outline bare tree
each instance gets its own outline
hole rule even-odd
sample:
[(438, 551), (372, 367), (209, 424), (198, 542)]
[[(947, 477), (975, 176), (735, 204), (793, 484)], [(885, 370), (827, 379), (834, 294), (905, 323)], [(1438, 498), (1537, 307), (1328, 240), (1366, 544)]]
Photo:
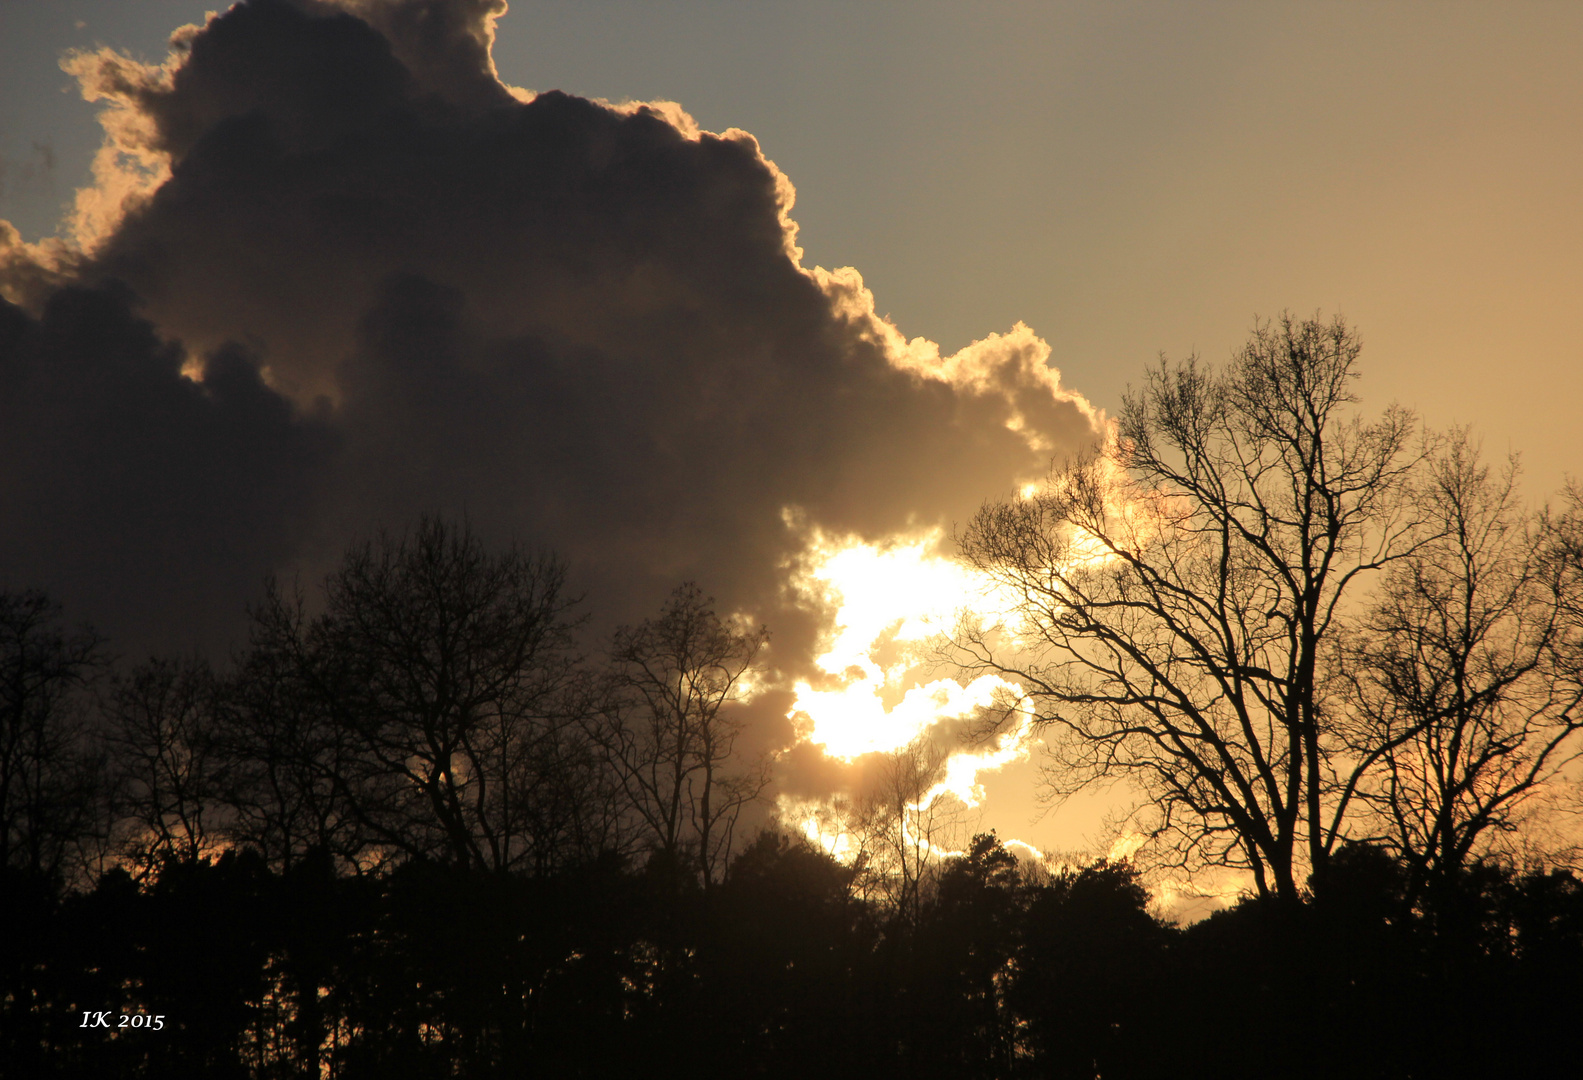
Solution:
[(581, 817), (599, 793), (596, 757), (580, 747), (578, 672), (563, 565), (554, 557), (511, 548), (491, 555), (468, 527), (425, 517), (409, 535), (381, 537), (351, 550), (327, 583), (327, 611), (306, 628), (306, 641), (298, 647), (303, 672), (349, 742), (350, 753), (332, 755), (335, 790), (374, 838), (390, 850), (500, 871), (546, 867), (590, 854), (566, 850), (567, 840), (598, 844)]
[(1341, 640), (1340, 677), (1355, 711), (1349, 735), (1360, 758), (1382, 747), (1377, 771), (1359, 791), (1375, 812), (1382, 839), (1404, 859), (1408, 873), (1408, 901), (1454, 889), (1467, 863), (1487, 848), (1490, 838), (1515, 831), (1525, 806), (1583, 750), (1583, 689), (1576, 675), (1580, 628), (1571, 616), (1580, 602), (1578, 513), (1529, 515), (1518, 500), (1515, 460), (1493, 476), (1465, 432), (1457, 432), (1433, 466), (1426, 503), (1443, 518), (1438, 534), (1389, 571), (1375, 603), (1355, 632)]
[(107, 740), (116, 753), (117, 765), (125, 781), (124, 824), (131, 828), (125, 839), (127, 855), (148, 874), (167, 859), (192, 860), (212, 850), (220, 837), (222, 758), (217, 745), (217, 680), (208, 665), (199, 659), (175, 660), (154, 658), (116, 680), (111, 697)]
[(866, 756), (862, 789), (823, 800), (811, 813), (804, 826), (816, 830), (816, 842), (851, 867), (850, 888), (856, 898), (872, 904), (905, 924), (915, 925), (939, 875), (946, 852), (963, 838), (963, 805), (952, 793), (938, 788), (946, 773), (949, 752), (921, 735), (902, 747)]
[(40, 591), (0, 592), (0, 871), (14, 870), (51, 880), (75, 878), (109, 842), (108, 777), (104, 755), (93, 748), (82, 691), (104, 665), (101, 639), (91, 630), (66, 631), (60, 627), (60, 607)]
[(860, 848), (867, 856), (863, 871), (874, 878), (886, 906), (907, 924), (915, 926), (941, 867), (941, 849), (957, 839), (961, 805), (950, 793), (934, 790), (944, 775), (949, 754), (922, 735), (905, 746), (882, 756), (878, 786), (859, 801)]
[(258, 850), (272, 866), (285, 870), (313, 850), (325, 851), (346, 866), (359, 869), (369, 862), (377, 843), (351, 804), (352, 788), (346, 781), (355, 771), (356, 744), (346, 726), (333, 723), (334, 709), (324, 694), (320, 660), (312, 652), (304, 597), (299, 590), (287, 594), (270, 578), (263, 603), (252, 609), (251, 641), (225, 682), (220, 703), (223, 714), (220, 747), (225, 759), (224, 799), (229, 809), (228, 835), (232, 842)]
[(735, 629), (722, 620), (696, 584), (688, 582), (675, 589), (658, 618), (618, 630), (612, 640), (607, 701), (600, 717), (589, 727), (620, 779), (628, 803), (642, 823), (653, 850), (672, 865), (698, 876), (706, 887), (720, 880), (732, 849), (737, 821), (745, 808), (759, 798), (768, 783), (768, 761), (740, 762), (736, 750), (743, 723), (732, 707), (742, 680), (768, 640), (767, 629)]
[(958, 642), (964, 663), (1002, 674), (1026, 688), (1025, 706), (1054, 736), (1061, 790), (1121, 774), (1140, 787), (1155, 807), (1151, 830), (1181, 862), (1247, 868), (1260, 895), (1296, 904), (1305, 867), (1320, 866), (1337, 841), (1364, 761), (1341, 764), (1321, 670), (1326, 638), (1335, 632), (1344, 603), (1370, 573), (1412, 552), (1422, 533), (1410, 483), (1425, 454), (1413, 415), (1395, 406), (1370, 423), (1350, 414), (1359, 341), (1345, 322), (1283, 318), (1260, 325), (1225, 369), (1162, 361), (1124, 401), (1116, 444), (1056, 468), (1035, 495), (985, 505), (959, 538), (962, 554), (1010, 595), (1016, 615), (1003, 625), (966, 624)]

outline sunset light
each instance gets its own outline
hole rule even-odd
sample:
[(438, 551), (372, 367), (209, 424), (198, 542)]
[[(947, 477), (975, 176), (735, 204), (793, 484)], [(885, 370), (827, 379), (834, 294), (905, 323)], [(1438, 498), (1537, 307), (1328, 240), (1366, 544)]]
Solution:
[(1235, 1080), (1574, 1075), (1583, 990), (1583, 208), (1583, 3), (1061, 0), (588, 3), (535, 0), (0, 0), (0, 908), (0, 1074), (34, 1078), (828, 1077), (832, 1080), (1142, 1080), (1203, 1073)]
[[(950, 677), (933, 677), (942, 667), (939, 645), (963, 610), (982, 606), (989, 596), (988, 583), (957, 561), (939, 553), (943, 537), (939, 528), (873, 545), (854, 538), (833, 538), (814, 528), (806, 532), (806, 548), (790, 574), (790, 586), (806, 600), (831, 610), (826, 650), (816, 660), (826, 679), (817, 687), (807, 680), (797, 682), (793, 716), (810, 742), (822, 745), (830, 756), (850, 760), (868, 752), (896, 750), (948, 719), (967, 719), (991, 705), (998, 690), (1018, 694), (1019, 687), (987, 675), (964, 684)], [(1008, 759), (992, 755), (972, 759), (992, 769)], [(953, 790), (971, 791), (960, 769), (953, 777)]]
[[(938, 527), (873, 543), (854, 537), (834, 537), (787, 514), (788, 525), (799, 530), (804, 548), (789, 570), (790, 586), (803, 602), (827, 612), (822, 652), (815, 659), (823, 678), (797, 680), (791, 718), (800, 738), (821, 748), (828, 757), (852, 763), (866, 755), (896, 754), (922, 740), (934, 744), (942, 758), (937, 777), (907, 803), (912, 815), (945, 802), (962, 810), (978, 807), (984, 799), (983, 777), (1015, 761), (1027, 759), (1033, 744), (1031, 717), (1018, 713), (984, 723), (983, 717), (1022, 698), (1020, 686), (989, 674), (966, 680), (953, 676), (942, 647), (960, 619), (1004, 604), (990, 581), (942, 551), (944, 536)], [(850, 862), (857, 851), (836, 807), (784, 799), (780, 814), (836, 857)], [(902, 822), (903, 834), (932, 857), (958, 853), (912, 833), (918, 826)]]

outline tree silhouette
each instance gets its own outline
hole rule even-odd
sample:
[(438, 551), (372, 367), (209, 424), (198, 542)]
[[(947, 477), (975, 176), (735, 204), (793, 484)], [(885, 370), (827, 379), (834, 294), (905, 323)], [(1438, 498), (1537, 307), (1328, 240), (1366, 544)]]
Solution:
[[(1044, 866), (1014, 859), (992, 832), (958, 847), (940, 750), (925, 739), (869, 760), (864, 794), (827, 810), (849, 862), (773, 828), (738, 850), (732, 836), (763, 781), (763, 761), (744, 760), (739, 700), (765, 638), (719, 617), (695, 585), (678, 588), (657, 618), (617, 633), (605, 684), (580, 673), (557, 561), (487, 549), (464, 527), (434, 520), (350, 551), (315, 618), (302, 596), (271, 587), (254, 614), (253, 638), (228, 667), (157, 658), (103, 681), (99, 639), (61, 629), (58, 609), (39, 593), (0, 593), (6, 863), (0, 870), (0, 1062), (30, 1078), (153, 1077), (727, 1076), (1151, 1078), (1197, 1068), (1237, 1077), (1564, 1075), (1573, 1062), (1565, 1026), (1583, 1005), (1583, 885), (1570, 870), (1504, 863), (1484, 837), (1524, 827), (1521, 803), (1567, 759), (1578, 685), (1580, 554), (1577, 502), (1531, 517), (1455, 437), (1430, 459), (1397, 524), (1412, 531), (1370, 606), (1327, 625), (1317, 691), (1327, 784), (1353, 779), (1351, 822), (1375, 842), (1344, 841), (1312, 869), (1295, 905), (1250, 898), (1184, 929), (1158, 921), (1140, 875), (1126, 862)], [(115, 808), (130, 843), (91, 888), (83, 853), (106, 852)], [(1123, 573), (1117, 591), (1144, 588), (1118, 555), (1104, 555), (1068, 575)], [(85, 1027), (95, 1011), (163, 1020), (162, 1029)], [(1197, 548), (1144, 533), (1153, 556), (1190, 564)], [(1430, 821), (1465, 848), (1426, 856)], [(1162, 737), (1144, 706), (1130, 736)], [(1428, 873), (1455, 885), (1412, 900)], [(93, 739), (117, 757), (118, 792)], [(638, 832), (652, 857), (629, 864)]]
[(1530, 517), (1517, 501), (1515, 461), (1493, 476), (1465, 432), (1459, 432), (1432, 465), (1426, 502), (1442, 516), (1438, 533), (1391, 569), (1367, 617), (1343, 641), (1339, 669), (1353, 713), (1348, 739), (1361, 756), (1378, 752), (1380, 766), (1359, 791), (1374, 811), (1381, 837), (1403, 858), (1408, 870), (1405, 903), (1454, 890), (1470, 862), (1486, 850), (1488, 838), (1514, 832), (1524, 806), (1583, 751), (1583, 687), (1576, 672), (1581, 630), (1568, 617), (1583, 595), (1577, 559), (1580, 520), (1575, 512)]
[(1133, 867), (1124, 862), (1100, 861), (1084, 867), (1065, 867), (1029, 887), (1005, 993), (1008, 1005), (1018, 1019), (1019, 1052), (1040, 1062), (1043, 1076), (1089, 1080), (1101, 1076), (1147, 1076), (1181, 1058), (1183, 1047), (1160, 1030), (1171, 932), (1149, 913), (1150, 896)]
[(1017, 1026), (1005, 998), (1028, 897), (1017, 860), (992, 833), (975, 835), (963, 854), (944, 861), (934, 898), (924, 912), (916, 939), (913, 995), (918, 1004), (913, 1020), (913, 1053), (931, 1060), (930, 1074), (965, 1078), (1011, 1077), (1014, 1070)]
[(895, 918), (916, 926), (941, 869), (941, 851), (959, 840), (960, 804), (947, 792), (934, 790), (944, 774), (949, 754), (922, 735), (901, 748), (880, 755), (877, 786), (858, 799), (855, 823), (864, 876), (873, 880), (875, 890)]
[(110, 697), (107, 738), (124, 781), (122, 827), (130, 830), (124, 841), (129, 857), (147, 874), (169, 860), (192, 860), (217, 850), (221, 834), (222, 757), (218, 744), (218, 684), (209, 666), (199, 659), (175, 660), (154, 658), (115, 680)]
[(466, 524), (453, 525), (431, 516), (400, 538), (387, 533), (350, 551), (326, 584), (327, 611), (313, 626), (312, 640), (325, 664), (323, 684), (331, 690), (335, 720), (353, 733), (360, 755), (368, 821), (385, 841), (412, 855), (436, 855), (457, 865), (504, 870), (554, 858), (545, 848), (561, 838), (539, 834), (533, 827), (540, 757), (556, 758), (576, 729), (567, 696), (575, 686), (576, 662), (567, 615), (575, 602), (564, 595), (565, 569), (557, 559), (512, 548), (491, 555)]
[(251, 610), (251, 640), (224, 681), (220, 701), (223, 717), (218, 743), (225, 760), (224, 800), (229, 812), (228, 835), (233, 842), (259, 851), (270, 865), (286, 872), (316, 852), (339, 860), (343, 867), (361, 867), (376, 839), (359, 817), (348, 778), (356, 773), (357, 743), (348, 727), (336, 723), (333, 696), (325, 692), (324, 661), (313, 652), (304, 597), (298, 592), (287, 594), (270, 578), (264, 600)]
[[(1324, 694), (1322, 660), (1344, 603), (1369, 573), (1409, 554), (1422, 539), (1421, 517), (1409, 484), (1423, 459), (1412, 414), (1394, 406), (1372, 423), (1348, 414), (1360, 345), (1344, 322), (1283, 318), (1276, 325), (1260, 324), (1226, 369), (1207, 369), (1193, 359), (1151, 370), (1142, 389), (1125, 397), (1116, 444), (1055, 469), (1036, 494), (984, 506), (959, 539), (963, 555), (1013, 597), (1015, 611), (1005, 626), (967, 623), (958, 642), (963, 662), (1021, 683), (1039, 724), (1056, 736), (1057, 783), (1068, 788), (1123, 774), (1151, 800), (1150, 829), (1179, 860), (1247, 868), (1261, 894), (1296, 907), (1305, 865), (1319, 867), (1339, 839), (1358, 776), (1370, 761), (1344, 761)], [(1024, 650), (1005, 649), (999, 630), (1019, 636)]]
[(0, 592), (0, 872), (16, 871), (48, 880), (71, 878), (97, 862), (99, 853), (109, 842), (108, 780), (105, 756), (92, 744), (83, 689), (105, 664), (101, 639), (90, 629), (68, 631), (59, 627), (60, 607), (40, 591)]
[(674, 590), (658, 617), (634, 627), (621, 627), (612, 638), (606, 705), (588, 728), (608, 757), (655, 853), (670, 865), (701, 881), (705, 888), (720, 880), (731, 853), (735, 828), (743, 809), (758, 798), (768, 783), (768, 761), (738, 762), (735, 750), (744, 725), (731, 708), (744, 677), (769, 639), (767, 629), (734, 629), (714, 612), (713, 602), (691, 581)]
[(299, 842), (323, 843), (365, 864), (382, 856), (425, 857), (501, 872), (589, 859), (608, 839), (598, 829), (611, 815), (595, 806), (601, 788), (597, 758), (585, 747), (577, 724), (582, 692), (563, 566), (555, 557), (510, 548), (492, 555), (467, 525), (426, 517), (408, 534), (389, 534), (352, 548), (325, 584), (325, 613), (311, 620), (275, 589), (255, 616), (255, 645), (242, 669), (279, 682), (274, 687), (258, 682), (239, 698), (241, 746), (269, 755), (243, 771), (253, 785), (233, 793), (254, 830), (275, 836), (280, 849)]

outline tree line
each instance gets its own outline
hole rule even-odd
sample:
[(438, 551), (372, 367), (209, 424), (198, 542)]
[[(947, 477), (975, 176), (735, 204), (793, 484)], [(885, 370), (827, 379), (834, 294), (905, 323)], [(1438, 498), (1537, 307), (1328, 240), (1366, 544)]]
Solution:
[[(217, 858), (169, 862), (141, 885), (124, 869), (110, 870), (87, 891), (53, 894), (35, 880), (8, 874), (0, 1001), (0, 1059), (14, 1076), (193, 1078), (683, 1077), (1153, 1078), (1203, 1070), (1234, 1077), (1465, 1077), (1562, 1074), (1575, 1049), (1568, 1034), (1583, 998), (1583, 883), (1568, 872), (1483, 865), (1463, 882), (1459, 920), (1402, 914), (1407, 868), (1377, 846), (1343, 845), (1301, 909), (1287, 915), (1252, 898), (1183, 929), (1158, 919), (1136, 870), (1122, 862), (1049, 869), (1015, 859), (993, 835), (982, 835), (942, 867), (912, 912), (864, 901), (853, 892), (854, 870), (801, 839), (766, 830), (740, 849), (714, 887), (611, 857), (537, 877), (411, 858), (379, 873), (337, 873), (329, 854), (316, 851), (282, 872), (251, 848), (231, 848)], [(161, 1029), (87, 1026), (92, 1011), (163, 1018)]]
[[(679, 586), (655, 617), (613, 633), (598, 664), (578, 654), (579, 612), (558, 557), (519, 548), (489, 550), (465, 524), (434, 518), (352, 547), (317, 596), (270, 580), (252, 611), (248, 644), (220, 667), (196, 657), (157, 657), (127, 668), (40, 591), (0, 592), (0, 866), (5, 915), (0, 1058), (30, 1076), (289, 1077), (589, 1076), (1146, 1077), (1205, 1070), (1233, 1076), (1481, 1076), (1544, 1070), (1565, 1057), (1564, 1025), (1583, 1002), (1583, 887), (1541, 811), (1564, 828), (1583, 722), (1583, 497), (1574, 489), (1537, 511), (1520, 501), (1515, 460), (1491, 468), (1466, 430), (1436, 435), (1396, 407), (1369, 421), (1353, 410), (1358, 338), (1343, 321), (1285, 319), (1262, 325), (1226, 367), (1162, 361), (1126, 400), (1112, 441), (1054, 468), (1033, 492), (990, 502), (958, 534), (961, 556), (996, 585), (1000, 615), (965, 617), (945, 652), (965, 672), (993, 670), (1024, 689), (983, 714), (986, 730), (1030, 714), (1051, 745), (1054, 792), (1123, 779), (1141, 796), (1128, 823), (1148, 836), (1138, 862), (1021, 863), (990, 833), (941, 858), (951, 807), (929, 798), (945, 755), (922, 741), (886, 756), (871, 793), (826, 807), (818, 823), (842, 834), (844, 858), (773, 826), (744, 836), (770, 781), (770, 760), (748, 753), (737, 698), (766, 652), (768, 631), (720, 616), (696, 584)], [(1161, 920), (1146, 885), (1203, 869), (1247, 873), (1248, 896), (1188, 928)], [(147, 1018), (129, 1028), (104, 1028), (100, 1014)]]
[(200, 657), (154, 657), (129, 669), (111, 668), (104, 643), (90, 629), (65, 630), (57, 606), (37, 590), (0, 594), (4, 740), (0, 746), (1, 852), (9, 869), (62, 885), (81, 884), (117, 864), (144, 881), (164, 866), (247, 847), (280, 873), (316, 853), (354, 875), (416, 858), (461, 868), (544, 876), (613, 853), (626, 858), (645, 851), (706, 886), (720, 879), (740, 817), (768, 783), (768, 760), (746, 761), (735, 750), (742, 723), (732, 712), (734, 688), (768, 641), (766, 630), (736, 627), (690, 582), (673, 591), (658, 617), (615, 631), (605, 666), (595, 669), (575, 652), (576, 610), (558, 558), (513, 547), (491, 553), (466, 524), (427, 517), (409, 532), (355, 545), (325, 583), (318, 613), (310, 615), (307, 596), (271, 580), (251, 613), (250, 643), (222, 670)]

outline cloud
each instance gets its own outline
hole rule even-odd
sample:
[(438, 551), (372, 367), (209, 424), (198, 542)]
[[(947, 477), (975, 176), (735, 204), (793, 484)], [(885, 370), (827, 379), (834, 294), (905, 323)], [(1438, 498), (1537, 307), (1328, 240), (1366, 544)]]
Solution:
[(251, 1), (176, 34), (170, 61), (153, 68), (106, 50), (68, 59), (87, 96), (105, 103), (106, 148), (72, 225), (75, 248), (28, 246), (0, 229), (0, 287), (26, 308), (7, 312), (19, 335), (1, 356), (13, 416), (26, 415), (0, 468), (6, 576), (76, 584), (77, 612), (145, 640), (190, 644), (210, 605), (239, 613), (265, 571), (322, 570), (350, 537), (436, 509), (467, 514), (485, 535), (553, 546), (571, 559), (593, 610), (612, 619), (642, 618), (679, 579), (694, 577), (728, 609), (752, 611), (775, 631), (774, 657), (788, 675), (809, 672), (822, 624), (785, 583), (802, 540), (787, 514), (832, 534), (877, 538), (950, 524), (1090, 439), (1099, 421), (1084, 399), (1061, 388), (1046, 345), (1022, 324), (950, 356), (880, 319), (857, 271), (802, 267), (790, 184), (747, 132), (704, 133), (672, 103), (609, 105), (554, 91), (535, 94), (502, 85), (488, 55), (501, 0)]
[(54, 292), (38, 318), (0, 301), (0, 581), (0, 587), (44, 583), (70, 600), (76, 617), (91, 616), (118, 631), (114, 645), (135, 650), (171, 642), (161, 628), (180, 627), (174, 638), (186, 647), (235, 628), (238, 600), (256, 591), (262, 569), (289, 561), (308, 518), (314, 485), (335, 453), (336, 435), (321, 419), (302, 415), (262, 383), (254, 359), (232, 345), (207, 356), (207, 377), (201, 386), (181, 376), (184, 351), (159, 339), (148, 323), (129, 313), (126, 295), (112, 288), (66, 287)]

